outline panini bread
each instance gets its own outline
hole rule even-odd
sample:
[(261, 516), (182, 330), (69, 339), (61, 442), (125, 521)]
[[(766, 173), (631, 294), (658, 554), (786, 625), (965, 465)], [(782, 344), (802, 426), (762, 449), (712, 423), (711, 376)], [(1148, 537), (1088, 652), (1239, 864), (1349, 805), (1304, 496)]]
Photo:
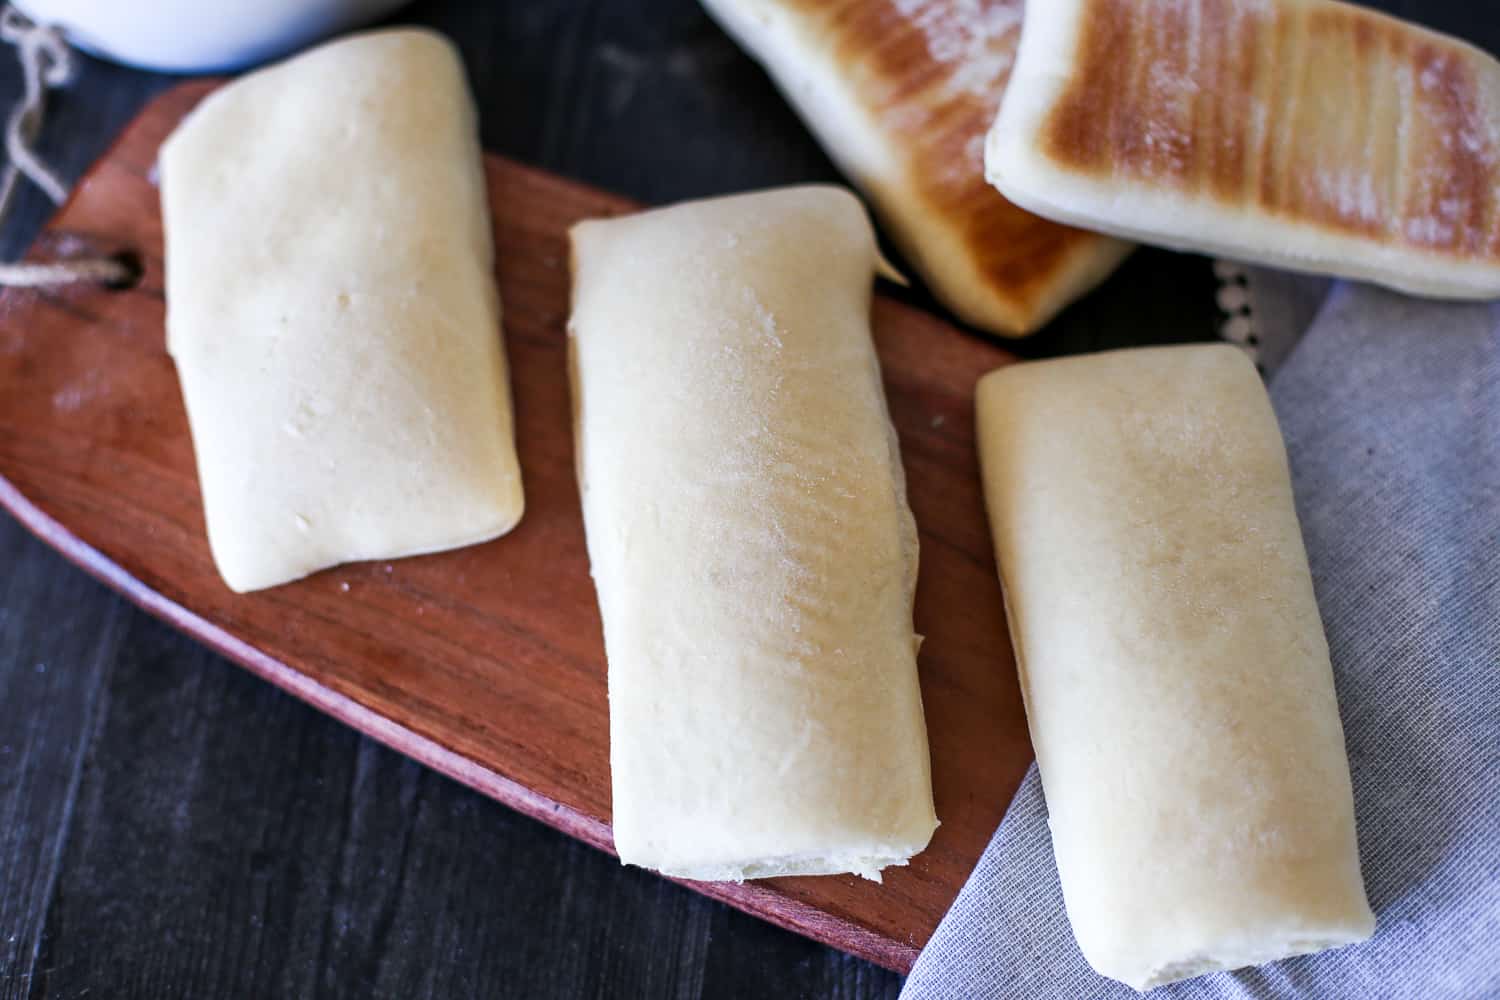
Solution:
[(1044, 216), (1148, 242), (1288, 268), (1361, 279), (1433, 297), (1488, 299), (1500, 296), (1500, 62), (1467, 44), (1366, 9), (1327, 0), (1052, 0), (1029, 4), (1016, 67), (985, 152), (988, 177), (1005, 196)]
[(1190, 345), (1120, 351), (1012, 365), (983, 377), (976, 391), (979, 450), (986, 500), (1026, 711), (1043, 786), (1066, 911), (1082, 953), (1096, 971), (1140, 990), (1221, 969), (1252, 965), (1365, 940), (1375, 928), (1360, 869), (1351, 781), (1330, 660), (1296, 513), (1284, 445), (1262, 381), (1249, 359), (1230, 345)]
[(682, 878), (716, 880), (852, 872), (872, 879), (924, 849), (936, 827), (912, 619), (919, 546), (870, 330), (871, 293), (878, 260), (873, 229), (859, 200), (841, 188), (813, 185), (696, 201), (625, 217), (580, 222), (571, 231), (574, 284), (570, 334), (577, 468), (590, 559), (603, 621), (608, 667), (614, 839), (620, 860)]
[(938, 298), (964, 321), (990, 332), (1015, 337), (1035, 330), (1065, 306), (1103, 280), (1130, 251), (1126, 243), (1042, 220), (997, 195), (983, 178), (983, 142), (1005, 88), (1020, 31), (1021, 0), (704, 0), (705, 7), (767, 71), (837, 164), (867, 196), (898, 245)]
[(236, 593), (270, 587), (343, 562), (429, 553), (492, 539), (516, 526), (524, 506), (476, 115), (457, 50), (445, 38), (427, 31), (406, 29), (354, 34), (241, 78), (205, 98), (162, 146), (159, 159), (166, 244), (167, 344), (181, 380), (195, 450), (212, 556), (226, 584)]

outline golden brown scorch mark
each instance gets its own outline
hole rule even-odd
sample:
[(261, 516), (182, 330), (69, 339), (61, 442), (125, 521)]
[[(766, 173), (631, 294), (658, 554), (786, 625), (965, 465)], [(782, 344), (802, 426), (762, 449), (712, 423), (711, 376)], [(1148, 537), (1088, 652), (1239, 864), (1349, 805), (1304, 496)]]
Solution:
[(1073, 75), (1042, 131), (1043, 152), (1067, 168), (1153, 184), (1342, 231), (1465, 256), (1500, 256), (1500, 70), (1464, 45), (1348, 4), (1273, 3), (1265, 0), (1087, 0)]
[(1022, 0), (977, 0), (973, 3), (936, 0), (798, 0), (792, 4), (819, 30), (896, 147), (909, 151), (908, 180), (932, 208), (960, 229), (979, 270), (999, 294), (1029, 313), (1068, 259), (1101, 237), (1034, 217), (1000, 196), (983, 178), (983, 140), (996, 115), (1020, 36)]

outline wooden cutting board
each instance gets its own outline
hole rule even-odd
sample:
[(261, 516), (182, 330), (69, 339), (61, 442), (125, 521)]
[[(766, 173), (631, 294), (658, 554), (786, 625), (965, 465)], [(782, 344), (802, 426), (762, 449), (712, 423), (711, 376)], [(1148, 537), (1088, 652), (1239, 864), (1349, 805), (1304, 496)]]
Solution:
[[(164, 349), (163, 240), (153, 168), (160, 141), (215, 84), (184, 84), (154, 101), (83, 180), (31, 250), (34, 261), (122, 251), (141, 261), (142, 281), (130, 289), (7, 290), (0, 298), (0, 502), (51, 546), (136, 603), (311, 704), (459, 781), (603, 850), (611, 849), (605, 658), (574, 479), (565, 351), (568, 286), (566, 228), (578, 218), (625, 213), (636, 205), (491, 155), (487, 167), (527, 508), (522, 524), (506, 538), (451, 553), (338, 568), (267, 592), (237, 597), (224, 587), (211, 564), (186, 420), (173, 367)], [(1014, 357), (916, 309), (877, 297), (873, 323), (922, 541), (915, 627), (928, 638), (919, 656), (940, 827), (927, 851), (877, 884), (852, 877), (785, 878), (742, 884), (686, 883), (699, 892), (899, 971), (907, 970), (979, 858), (1031, 759), (980, 493), (972, 420), (972, 390), (977, 377)]]

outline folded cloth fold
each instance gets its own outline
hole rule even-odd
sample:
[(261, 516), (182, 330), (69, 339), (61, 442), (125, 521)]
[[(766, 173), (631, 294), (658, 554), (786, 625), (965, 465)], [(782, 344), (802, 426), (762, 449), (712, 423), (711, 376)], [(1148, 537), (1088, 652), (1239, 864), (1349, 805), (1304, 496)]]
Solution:
[[(1288, 446), (1297, 504), (1333, 661), (1354, 786), (1363, 872), (1379, 925), (1372, 941), (1338, 950), (1181, 982), (1151, 992), (1163, 998), (1463, 998), (1500, 996), (1500, 305), (1454, 305), (1422, 301), (1366, 286), (1336, 284), (1271, 383), (1271, 395)], [(1038, 776), (1033, 767), (970, 879), (915, 964), (903, 998), (1103, 998), (1136, 996), (1135, 990), (1093, 973), (1076, 946), (1064, 909)], [(1269, 299), (1279, 284), (1252, 278), (1249, 283), (1261, 338), (1294, 339), (1266, 323), (1304, 313)]]

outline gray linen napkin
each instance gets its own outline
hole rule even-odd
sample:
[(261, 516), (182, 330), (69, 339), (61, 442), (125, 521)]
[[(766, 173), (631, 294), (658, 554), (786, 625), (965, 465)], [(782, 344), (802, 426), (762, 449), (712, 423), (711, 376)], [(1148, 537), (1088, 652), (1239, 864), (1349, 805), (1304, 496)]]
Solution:
[[(1272, 381), (1271, 395), (1287, 441), (1298, 506), (1332, 656), (1352, 770), (1363, 870), (1379, 928), (1366, 944), (1162, 987), (1152, 997), (1422, 998), (1500, 997), (1500, 305), (1438, 305), (1363, 286), (1338, 284)], [(974, 873), (915, 965), (903, 998), (1129, 998), (1135, 991), (1094, 974), (1078, 950), (1065, 915), (1040, 783), (1033, 766)], [(1257, 322), (1298, 310), (1263, 309), (1256, 303)], [(1287, 339), (1283, 330), (1265, 329), (1260, 337)]]

